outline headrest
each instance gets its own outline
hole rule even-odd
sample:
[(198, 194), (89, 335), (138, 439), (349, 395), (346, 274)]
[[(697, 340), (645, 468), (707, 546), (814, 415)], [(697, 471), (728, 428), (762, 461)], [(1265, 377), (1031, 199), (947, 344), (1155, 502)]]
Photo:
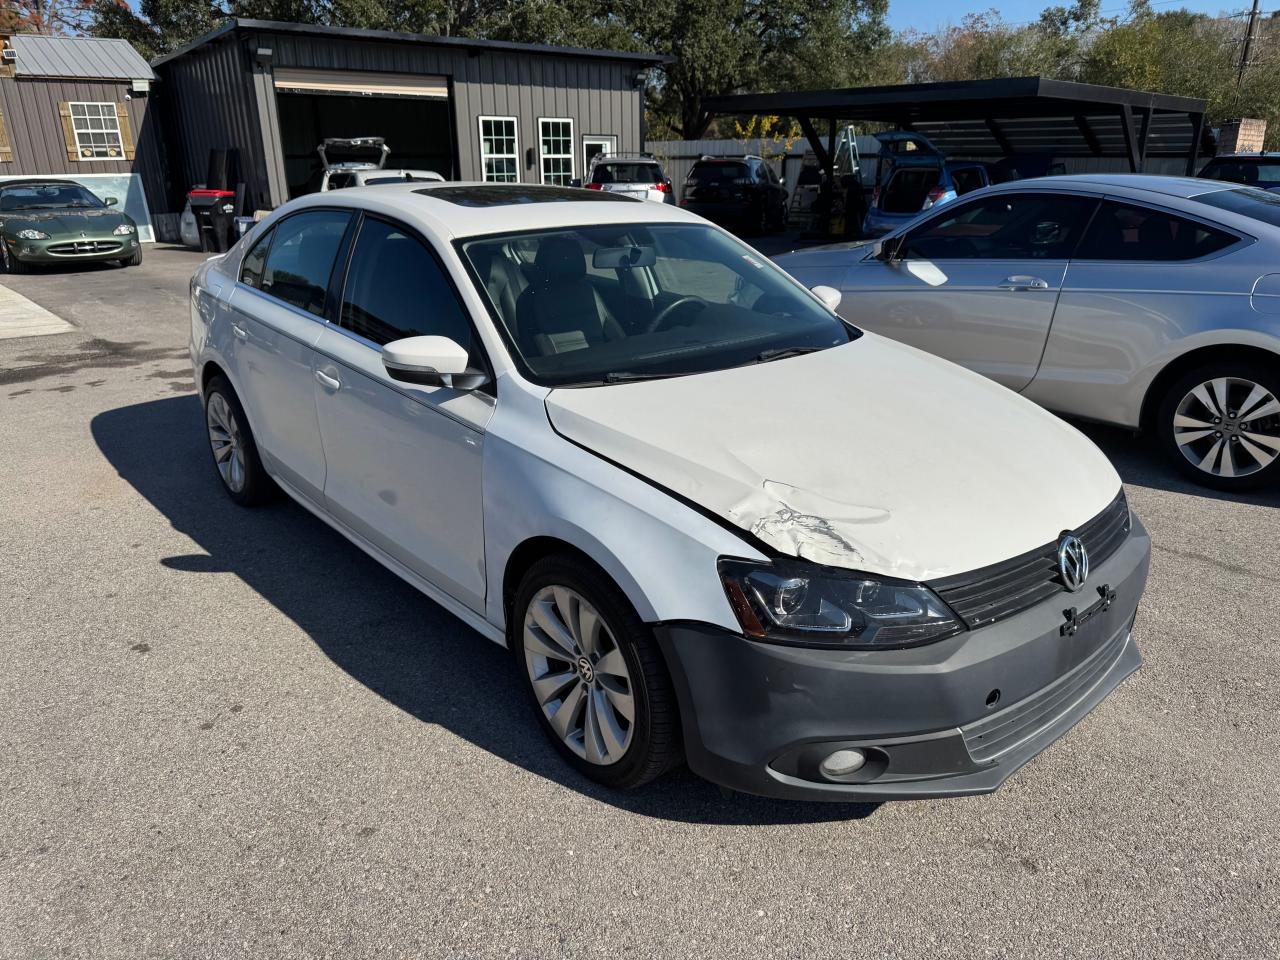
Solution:
[(541, 280), (545, 283), (557, 283), (575, 281), (586, 275), (585, 255), (578, 242), (569, 237), (553, 237), (541, 242), (535, 258), (535, 264)]

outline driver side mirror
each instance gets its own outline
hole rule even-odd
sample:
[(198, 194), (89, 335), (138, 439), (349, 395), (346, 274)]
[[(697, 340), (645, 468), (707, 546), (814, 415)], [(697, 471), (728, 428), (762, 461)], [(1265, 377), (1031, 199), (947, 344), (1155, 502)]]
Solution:
[(105, 205), (110, 206), (114, 206), (118, 204), (118, 198), (113, 196), (109, 196), (104, 199)]
[(385, 344), (382, 349), (382, 359), (384, 367), (391, 378), (401, 382), (422, 386), (439, 386), (462, 390), (474, 390), (486, 381), (485, 374), (468, 368), (469, 354), (463, 347), (448, 337), (430, 335), (404, 338)]
[(893, 236), (876, 241), (873, 252), (875, 258), (885, 262), (894, 262), (901, 259), (901, 250), (904, 239), (900, 236)]

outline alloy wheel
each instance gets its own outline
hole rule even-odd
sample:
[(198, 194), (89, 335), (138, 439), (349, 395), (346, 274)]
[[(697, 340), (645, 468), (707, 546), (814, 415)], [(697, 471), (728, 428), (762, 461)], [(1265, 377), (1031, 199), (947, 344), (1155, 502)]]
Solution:
[(1189, 391), (1178, 404), (1173, 419), (1173, 438), (1182, 455), (1201, 470), (1219, 478), (1245, 477), (1267, 468), (1280, 454), (1280, 401), (1266, 388), (1250, 379), (1234, 377), (1218, 377), (1200, 384)]
[(245, 451), (240, 429), (234, 412), (224, 396), (216, 392), (210, 395), (206, 407), (207, 426), (215, 463), (223, 481), (232, 492), (239, 493), (245, 488), (246, 476)]
[(609, 765), (621, 760), (633, 740), (635, 721), (634, 688), (628, 666), (614, 634), (594, 606), (575, 590), (555, 585), (542, 588), (530, 600), (523, 623), (524, 659), (537, 701), (553, 731), (572, 752), (592, 764)]

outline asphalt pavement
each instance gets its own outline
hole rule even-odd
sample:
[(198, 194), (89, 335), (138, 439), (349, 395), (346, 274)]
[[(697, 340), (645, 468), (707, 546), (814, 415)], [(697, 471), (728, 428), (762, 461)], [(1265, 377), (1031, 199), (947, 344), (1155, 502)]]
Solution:
[(631, 794), (610, 794), (573, 774), (541, 738), (508, 657), (292, 503), (241, 511), (222, 494), (209, 459), (187, 354), (187, 281), (200, 256), (149, 246), (143, 266), (3, 277), (3, 283), (75, 325), (74, 333), (0, 342), (0, 958), (598, 957), (1280, 957), (1280, 492), (1229, 498), (1190, 486), (1164, 465), (1149, 444), (1118, 431), (1084, 427), (1114, 460), (1155, 543), (1151, 579), (1134, 633), (1147, 662), (1086, 720), (992, 795), (964, 800), (844, 806), (793, 804), (729, 795), (685, 772)]

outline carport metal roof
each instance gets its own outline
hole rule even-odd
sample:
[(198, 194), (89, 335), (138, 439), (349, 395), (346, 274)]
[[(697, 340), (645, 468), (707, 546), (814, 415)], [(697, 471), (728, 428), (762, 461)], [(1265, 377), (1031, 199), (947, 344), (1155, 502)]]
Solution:
[[(706, 98), (701, 105), (706, 114), (766, 114), (796, 117), (824, 167), (829, 166), (837, 122), (876, 122), (924, 135), (950, 156), (994, 159), (1019, 154), (1050, 154), (1055, 157), (1114, 157), (1127, 159), (1131, 170), (1139, 173), (1147, 157), (1186, 158), (1188, 174), (1193, 172), (1197, 155), (1213, 151), (1204, 127), (1205, 100), (1035, 77), (876, 86), (844, 89), (732, 95)], [(831, 124), (831, 137), (823, 145), (813, 123), (824, 119)]]

